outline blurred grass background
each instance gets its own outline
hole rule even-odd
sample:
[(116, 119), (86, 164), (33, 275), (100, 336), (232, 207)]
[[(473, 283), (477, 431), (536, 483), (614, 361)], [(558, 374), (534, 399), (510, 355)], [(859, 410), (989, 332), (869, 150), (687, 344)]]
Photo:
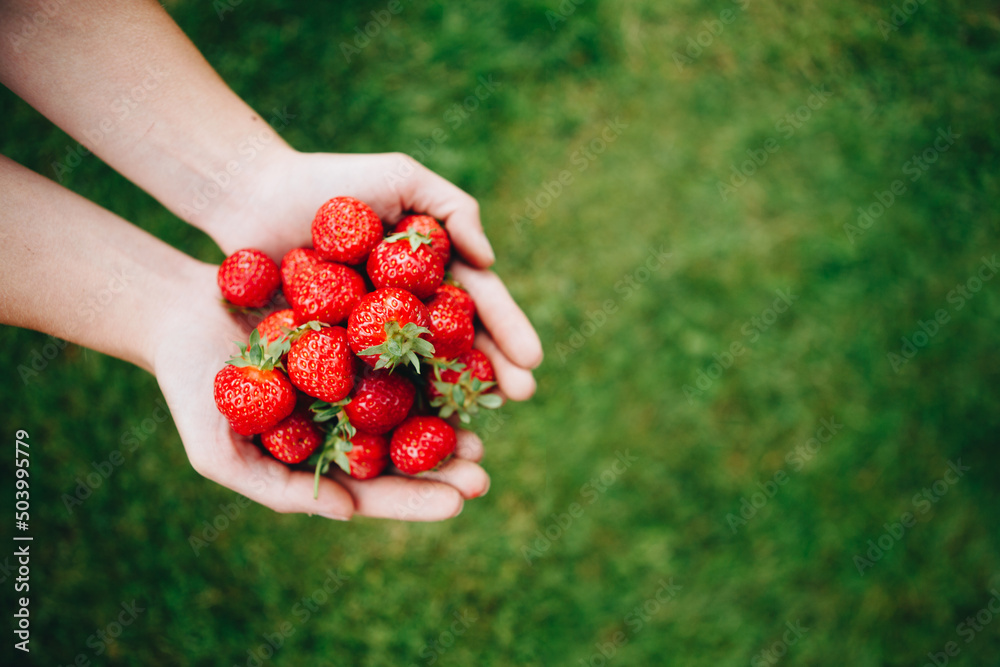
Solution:
[[(238, 497), (192, 472), (171, 422), (156, 423), (159, 394), (154, 378), (122, 362), (70, 345), (25, 384), (17, 372), (48, 340), (35, 332), (0, 328), (4, 434), (28, 428), (32, 444), (34, 663), (68, 665), (82, 653), (92, 664), (179, 665), (914, 665), (942, 659), (961, 665), (1000, 665), (1000, 624), (959, 626), (986, 607), (1000, 581), (1000, 359), (996, 351), (1000, 279), (989, 280), (959, 308), (956, 293), (999, 248), (1000, 24), (995, 2), (922, 3), (891, 32), (892, 6), (855, 2), (622, 1), (467, 3), (409, 3), (348, 62), (342, 49), (386, 2), (303, 3), (276, 0), (233, 5), (169, 1), (167, 8), (233, 88), (266, 118), (276, 109), (295, 115), (282, 135), (301, 150), (408, 151), (479, 198), (503, 278), (538, 328), (547, 351), (534, 401), (504, 408), (502, 424), (485, 426), (492, 491), (450, 522), (425, 526), (360, 519), (346, 525), (249, 506), (196, 555), (188, 542)], [(202, 259), (220, 261), (219, 249), (90, 155), (64, 178), (64, 184)], [(77, 144), (4, 89), (3, 153), (48, 176)], [(125, 461), (72, 513), (61, 500), (116, 449)], [(951, 317), (897, 374), (888, 359), (941, 308)], [(907, 189), (861, 236), (844, 230), (898, 178)], [(914, 182), (903, 169), (948, 127), (959, 136)], [(778, 149), (738, 188), (720, 195), (720, 183), (767, 142)], [(108, 645), (95, 637), (133, 599), (145, 610)], [(844, 426), (807, 461), (801, 451), (826, 418)], [(773, 479), (785, 480), (744, 526), (734, 519)], [(880, 539), (890, 548), (861, 575), (856, 562)], [(958, 460), (970, 469), (953, 484), (932, 485)], [(907, 511), (917, 520), (898, 540), (885, 532)], [(711, 366), (736, 341), (745, 349), (726, 370)], [(786, 313), (768, 313), (779, 289), (796, 297)], [(499, 85), (485, 99), (472, 101), (480, 76)], [(555, 198), (542, 196), (565, 169), (572, 179)], [(653, 247), (671, 255), (652, 271), (642, 269)], [(330, 596), (322, 589), (331, 567), (343, 580)], [(2, 461), (5, 489), (13, 478), (11, 456)], [(468, 99), (468, 116), (447, 115)], [(668, 602), (662, 582), (680, 585)], [(625, 451), (635, 462), (614, 468)], [(809, 631), (786, 635), (786, 623)]]

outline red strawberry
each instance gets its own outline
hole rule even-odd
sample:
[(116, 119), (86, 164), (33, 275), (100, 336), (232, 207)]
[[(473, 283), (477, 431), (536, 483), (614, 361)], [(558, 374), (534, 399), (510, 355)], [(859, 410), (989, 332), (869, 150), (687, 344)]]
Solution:
[(263, 446), (276, 458), (284, 462), (293, 464), (302, 462), (312, 454), (323, 442), (323, 436), (312, 420), (310, 415), (300, 410), (295, 410), (286, 418), (275, 426), (263, 433), (261, 437)]
[(374, 434), (385, 434), (405, 419), (414, 402), (416, 390), (411, 382), (403, 376), (392, 374), (384, 370), (367, 372), (356, 384), (351, 394), (350, 402), (345, 405), (344, 409), (352, 425), (361, 430)]
[(354, 357), (349, 348), (346, 329), (338, 326), (322, 328), (318, 330), (305, 330), (291, 345), (287, 361), (289, 377), (296, 387), (310, 396), (333, 403), (344, 399), (352, 389), (354, 381)]
[(373, 248), (382, 240), (383, 227), (379, 218), (367, 204), (351, 197), (334, 197), (320, 207), (312, 224), (313, 245), (321, 258), (347, 264), (358, 264), (364, 261)]
[(456, 435), (454, 429), (441, 418), (432, 416), (414, 416), (408, 418), (396, 428), (391, 439), (390, 450), (391, 459), (398, 469), (407, 474), (415, 474), (435, 468), (455, 451), (456, 443)]
[(243, 249), (235, 252), (224, 260), (218, 271), (217, 281), (225, 299), (236, 306), (254, 308), (263, 306), (268, 303), (281, 284), (281, 276), (276, 263), (263, 252), (253, 249)]
[(321, 264), (322, 260), (314, 250), (306, 248), (297, 248), (290, 251), (282, 258), (280, 272), (287, 297), (299, 279)]
[[(368, 479), (378, 476), (387, 466), (390, 458), (388, 438), (384, 435), (369, 434), (355, 429), (338, 417), (339, 423), (328, 434), (322, 448), (309, 459), (309, 463), (315, 466), (314, 497), (318, 496), (319, 478), (329, 470), (331, 463), (335, 463), (347, 473), (356, 479)], [(336, 405), (321, 409), (316, 418), (322, 420), (321, 412), (329, 418), (329, 413), (341, 409)]]
[(387, 466), (390, 459), (388, 438), (384, 435), (371, 434), (358, 430), (350, 440), (351, 448), (345, 455), (349, 465), (346, 470), (353, 478), (361, 480), (370, 479), (378, 476)]
[(376, 288), (395, 287), (406, 289), (421, 298), (429, 297), (444, 278), (444, 261), (431, 246), (431, 239), (413, 230), (405, 232), (388, 236), (371, 252), (366, 267), (369, 276)]
[(320, 476), (328, 471), (330, 464), (334, 462), (346, 472), (356, 479), (367, 479), (377, 476), (387, 466), (389, 459), (389, 449), (388, 440), (385, 435), (368, 433), (356, 429), (350, 422), (344, 407), (350, 402), (346, 400), (332, 404), (317, 402), (311, 406), (314, 421), (323, 423), (336, 419), (336, 423), (329, 427), (323, 447), (309, 461), (315, 468), (314, 496), (318, 494), (318, 489)]
[(454, 359), (472, 348), (475, 334), (473, 320), (456, 298), (448, 296), (442, 296), (432, 300), (427, 306), (431, 321), (428, 339), (433, 344), (435, 351), (435, 357), (442, 359)]
[(228, 420), (234, 431), (245, 436), (261, 433), (276, 425), (291, 413), (295, 406), (296, 398), (295, 388), (284, 373), (274, 368), (283, 351), (279, 345), (271, 344), (263, 347), (256, 329), (250, 336), (249, 345), (239, 344), (240, 354), (233, 357), (214, 378), (214, 396), (218, 409)]
[(452, 283), (445, 282), (436, 288), (430, 299), (432, 300), (438, 298), (444, 297), (453, 299), (459, 303), (463, 309), (467, 311), (470, 318), (475, 318), (476, 312), (476, 308), (475, 303), (471, 296), (463, 289)]
[(470, 371), (471, 377), (476, 378), (483, 382), (495, 382), (495, 373), (492, 365), (487, 355), (480, 350), (476, 349), (472, 349), (459, 357), (457, 361), (466, 366), (466, 369)]
[(433, 346), (423, 337), (427, 334), (430, 321), (426, 306), (410, 292), (396, 288), (382, 288), (365, 295), (351, 313), (348, 322), (348, 331), (351, 349), (370, 366), (392, 370), (400, 363), (413, 365), (419, 372), (419, 356), (433, 357)]
[(324, 263), (308, 272), (295, 283), (288, 297), (298, 320), (304, 322), (316, 320), (331, 325), (341, 324), (347, 318), (367, 289), (363, 278), (358, 272), (344, 265), (331, 262)]
[(411, 229), (424, 235), (430, 239), (432, 249), (440, 256), (445, 264), (450, 260), (451, 244), (448, 234), (436, 219), (428, 215), (411, 215), (402, 219), (393, 229), (393, 233), (402, 233)]
[(262, 342), (271, 342), (276, 341), (287, 335), (288, 331), (296, 328), (297, 322), (294, 313), (292, 309), (284, 309), (272, 312), (268, 315), (257, 325), (256, 329)]
[(492, 409), (499, 408), (502, 404), (502, 397), (492, 391), (496, 385), (493, 367), (486, 355), (479, 350), (473, 349), (461, 355), (454, 363), (445, 366), (439, 365), (435, 366), (435, 376), (428, 386), (428, 394), (432, 398), (431, 406), (440, 408), (439, 415), (445, 419), (456, 412), (463, 422), (469, 422), (472, 415), (476, 414), (480, 408)]

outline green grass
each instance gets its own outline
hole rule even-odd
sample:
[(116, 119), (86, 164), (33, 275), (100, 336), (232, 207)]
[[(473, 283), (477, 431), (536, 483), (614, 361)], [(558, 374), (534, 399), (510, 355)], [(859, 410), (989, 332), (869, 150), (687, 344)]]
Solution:
[[(25, 386), (16, 370), (47, 342), (42, 334), (2, 328), (4, 432), (31, 431), (33, 521), (32, 610), (35, 664), (68, 664), (81, 652), (95, 664), (244, 665), (270, 634), (287, 631), (270, 663), (281, 665), (599, 665), (601, 644), (615, 665), (757, 665), (792, 623), (809, 629), (778, 662), (799, 665), (915, 665), (956, 641), (959, 665), (999, 664), (998, 620), (970, 637), (956, 626), (985, 607), (1000, 581), (1000, 357), (996, 352), (1000, 278), (988, 281), (960, 310), (950, 293), (999, 249), (1000, 21), (991, 2), (927, 2), (884, 40), (879, 25), (892, 11), (864, 3), (764, 2), (584, 2), (553, 30), (545, 13), (559, 6), (522, 0), (508, 3), (410, 4), (348, 64), (339, 45), (386, 3), (241, 3), (220, 22), (208, 3), (169, 2), (168, 9), (236, 91), (262, 113), (285, 108), (295, 116), (283, 136), (304, 150), (413, 152), (441, 126), (448, 137), (423, 161), (478, 196), (503, 276), (541, 334), (547, 352), (534, 401), (504, 408), (505, 422), (487, 437), (491, 492), (447, 524), (415, 525), (360, 519), (346, 525), (249, 506), (197, 556), (187, 543), (238, 497), (192, 472), (172, 423), (153, 421), (160, 396), (154, 378), (124, 363), (69, 345)], [(90, 155), (66, 177), (64, 184), (202, 259), (219, 260), (219, 250)], [(4, 90), (3, 153), (48, 176), (74, 142)], [(60, 500), (117, 448), (125, 461), (71, 514)], [(887, 358), (941, 308), (951, 317), (897, 374)], [(100, 657), (87, 640), (134, 598), (145, 610)], [(907, 189), (862, 235), (851, 240), (844, 228), (898, 178)], [(854, 561), (907, 511), (916, 521), (862, 577)], [(501, 86), (453, 129), (445, 114), (489, 76)], [(914, 182), (904, 168), (949, 127), (960, 136)], [(767, 162), (723, 199), (718, 183), (771, 139)], [(743, 526), (726, 519), (780, 472), (776, 494)], [(960, 459), (970, 469), (931, 504), (916, 497)], [(831, 93), (793, 132), (779, 121), (808, 102), (813, 85)], [(831, 417), (843, 427), (807, 460), (801, 449)], [(725, 370), (711, 366), (735, 341), (743, 350)], [(769, 313), (778, 289), (796, 297), (785, 313)], [(671, 255), (652, 272), (642, 269), (653, 246)], [(679, 67), (677, 58), (698, 35), (707, 46)], [(714, 37), (705, 26), (728, 8), (733, 19)], [(558, 197), (540, 198), (565, 169), (570, 174)], [(602, 148), (595, 140), (617, 118), (620, 132)], [(344, 579), (329, 597), (322, 588), (331, 568)], [(137, 443), (124, 435), (145, 420), (150, 436)], [(671, 580), (682, 587), (663, 604), (654, 596)], [(615, 472), (616, 455), (626, 452), (636, 460)], [(698, 388), (699, 371), (719, 376)]]

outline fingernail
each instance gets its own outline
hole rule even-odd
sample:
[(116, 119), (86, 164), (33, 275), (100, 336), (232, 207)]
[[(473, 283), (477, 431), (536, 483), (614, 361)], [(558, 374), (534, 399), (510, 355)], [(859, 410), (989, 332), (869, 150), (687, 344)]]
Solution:
[(484, 253), (487, 257), (489, 263), (493, 263), (496, 258), (495, 253), (488, 239), (484, 239), (484, 248), (483, 246)]
[(339, 516), (330, 514), (325, 514), (321, 513), (318, 515), (331, 520), (346, 522), (351, 519), (348, 517)]

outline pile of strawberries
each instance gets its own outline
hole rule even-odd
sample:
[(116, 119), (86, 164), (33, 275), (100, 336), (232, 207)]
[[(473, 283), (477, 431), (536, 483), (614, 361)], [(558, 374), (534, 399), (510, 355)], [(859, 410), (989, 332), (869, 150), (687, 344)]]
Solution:
[[(227, 258), (219, 268), (218, 283), (224, 297), (234, 307), (245, 309), (276, 308), (260, 321), (247, 342), (215, 377), (214, 392), (217, 406), (237, 434), (260, 437), (261, 444), (276, 458), (291, 465), (306, 461), (315, 467), (316, 485), (333, 461), (356, 480), (379, 476), (391, 461), (402, 473), (415, 474), (435, 468), (455, 452), (456, 432), (445, 419), (456, 413), (464, 423), (481, 408), (500, 408), (493, 369), (485, 354), (473, 348), (476, 308), (471, 296), (445, 277), (452, 250), (448, 234), (435, 218), (425, 215), (411, 215), (398, 222), (386, 237), (382, 221), (367, 204), (351, 197), (334, 197), (320, 208), (312, 223), (313, 248), (299, 248), (286, 253), (279, 266), (261, 250), (241, 249)], [(289, 307), (280, 308), (279, 288)]]

